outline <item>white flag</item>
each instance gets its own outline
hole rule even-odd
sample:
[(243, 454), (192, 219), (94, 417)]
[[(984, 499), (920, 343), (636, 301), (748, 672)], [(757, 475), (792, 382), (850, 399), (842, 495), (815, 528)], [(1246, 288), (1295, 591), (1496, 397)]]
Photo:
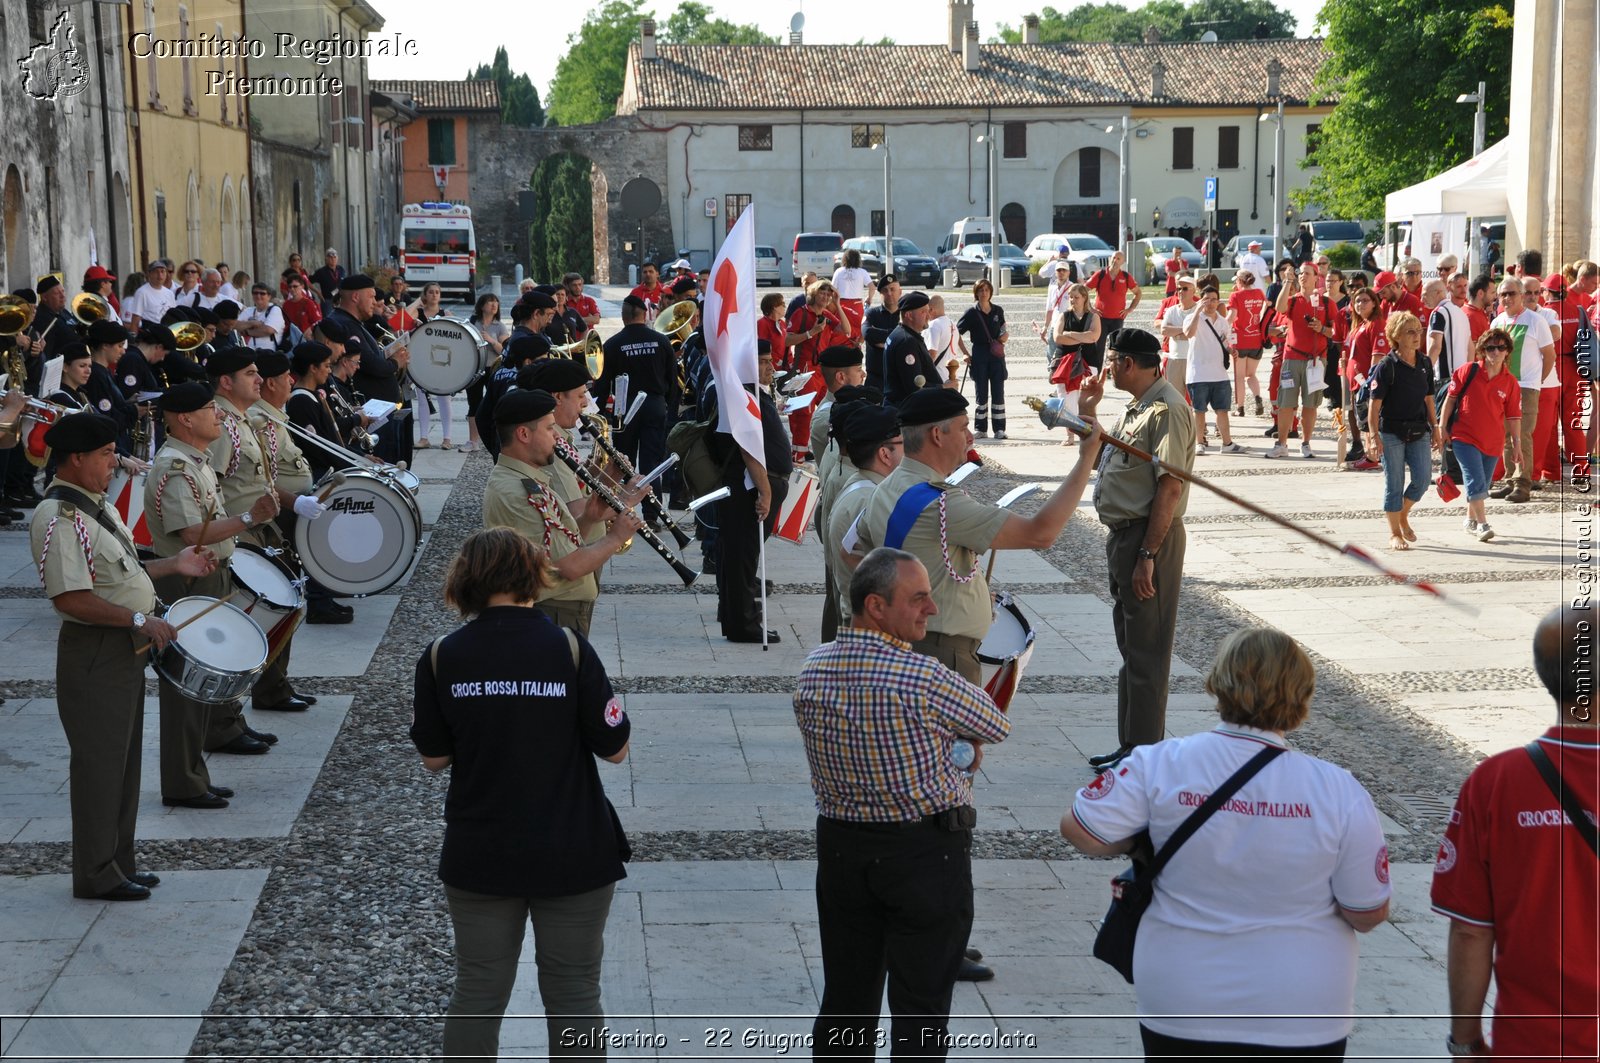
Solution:
[(709, 288), (705, 295), (702, 325), (710, 364), (717, 388), (720, 411), (718, 431), (731, 432), (740, 447), (764, 466), (764, 447), (759, 402), (743, 385), (758, 383), (756, 322), (759, 316), (755, 292), (754, 203), (744, 209), (727, 237), (711, 269)]

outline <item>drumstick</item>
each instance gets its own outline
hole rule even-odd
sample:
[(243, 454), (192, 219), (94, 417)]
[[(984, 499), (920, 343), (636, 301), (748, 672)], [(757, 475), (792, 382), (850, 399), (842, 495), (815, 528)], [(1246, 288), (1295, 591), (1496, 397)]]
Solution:
[[(174, 632), (179, 631), (198, 620), (236, 596), (238, 592), (237, 589), (217, 599), (194, 615), (174, 626)], [(142, 655), (155, 644), (152, 640), (135, 651), (136, 655)]]
[(343, 472), (338, 472), (333, 475), (320, 491), (317, 496), (317, 500), (319, 504), (324, 503), (334, 490), (344, 483), (346, 478)]

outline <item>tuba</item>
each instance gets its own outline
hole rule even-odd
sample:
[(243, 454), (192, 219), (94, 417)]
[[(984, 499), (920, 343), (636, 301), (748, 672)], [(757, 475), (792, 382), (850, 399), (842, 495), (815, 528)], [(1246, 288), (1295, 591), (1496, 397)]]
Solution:
[(21, 391), (26, 385), (26, 367), (20, 343), (15, 339), (24, 333), (32, 322), (36, 312), (34, 306), (18, 296), (6, 294), (0, 296), (0, 336), (13, 338), (11, 349), (5, 353), (4, 366), (9, 376), (8, 387)]
[(70, 310), (79, 325), (86, 327), (97, 321), (107, 319), (115, 320), (116, 314), (109, 302), (103, 297), (93, 292), (83, 291), (72, 298), (69, 305)]
[(196, 321), (186, 321), (174, 324), (172, 330), (176, 343), (177, 350), (186, 353), (192, 351), (206, 343), (206, 335), (205, 326)]
[(550, 356), (576, 360), (583, 359), (592, 378), (597, 379), (601, 376), (604, 365), (603, 345), (595, 329), (590, 329), (586, 334), (584, 339), (567, 344), (551, 347)]
[(699, 308), (692, 300), (687, 299), (670, 305), (656, 317), (653, 326), (655, 330), (668, 336), (675, 351), (680, 348), (691, 333), (693, 320)]

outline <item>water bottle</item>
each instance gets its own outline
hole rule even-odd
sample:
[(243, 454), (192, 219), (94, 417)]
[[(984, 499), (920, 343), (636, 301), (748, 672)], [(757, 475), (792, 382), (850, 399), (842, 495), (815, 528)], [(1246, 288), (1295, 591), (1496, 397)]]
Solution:
[(957, 739), (952, 743), (950, 758), (957, 768), (963, 771), (968, 771), (976, 758), (976, 750), (972, 743), (963, 739)]

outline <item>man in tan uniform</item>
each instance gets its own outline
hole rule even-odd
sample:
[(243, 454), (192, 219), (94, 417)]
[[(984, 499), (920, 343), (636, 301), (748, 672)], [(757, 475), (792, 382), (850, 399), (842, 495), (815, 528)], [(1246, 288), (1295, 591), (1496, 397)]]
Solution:
[[(816, 519), (819, 538), (825, 538), (832, 501), (826, 492), (832, 487), (823, 476), (824, 466), (835, 467), (838, 462), (838, 448), (829, 445), (836, 395), (841, 388), (861, 385), (865, 379), (862, 353), (858, 347), (837, 345), (824, 350), (818, 357), (818, 366), (826, 391), (826, 396), (813, 413), (810, 423), (809, 447), (811, 456), (818, 466), (818, 499)], [(833, 641), (841, 615), (837, 605), (840, 586), (834, 582), (834, 566), (825, 556), (824, 607), (821, 629), (821, 642)]]
[(840, 545), (873, 495), (873, 489), (898, 467), (905, 453), (898, 412), (895, 408), (880, 406), (860, 400), (836, 408), (831, 424), (834, 442), (845, 450), (849, 460), (843, 467), (850, 472), (840, 485), (822, 538), (824, 555), (830, 569), (830, 584), (834, 591), (839, 616), (850, 616), (849, 588), (851, 572), (840, 557)]
[(905, 459), (873, 492), (856, 524), (858, 541), (851, 552), (861, 557), (877, 546), (896, 547), (915, 554), (927, 568), (938, 613), (929, 619), (926, 637), (913, 648), (934, 657), (971, 682), (982, 685), (977, 652), (993, 620), (993, 605), (979, 555), (990, 549), (1044, 549), (1052, 545), (1081, 499), (1093, 465), (1083, 453), (1069, 476), (1032, 517), (1024, 517), (976, 499), (943, 480), (963, 464), (974, 439), (968, 427), (967, 400), (957, 391), (937, 387), (914, 390), (901, 405), (900, 418), (904, 439)]
[(56, 676), (58, 711), (71, 751), (69, 782), (72, 825), (73, 896), (111, 900), (146, 900), (159, 877), (136, 870), (134, 848), (139, 797), (144, 698), (145, 643), (157, 653), (176, 636), (172, 627), (154, 614), (158, 598), (150, 576), (202, 577), (215, 563), (209, 552), (191, 549), (141, 567), (131, 533), (104, 496), (116, 464), (117, 422), (93, 412), (60, 418), (44, 435), (58, 461), (54, 483), (34, 512), (30, 528), (32, 550), (44, 588), (62, 622), (58, 635)]
[[(222, 598), (233, 590), (227, 564), (235, 549), (234, 538), (258, 523), (270, 520), (278, 511), (276, 496), (261, 494), (244, 514), (230, 518), (222, 509), (215, 474), (207, 459), (206, 448), (221, 434), (210, 387), (192, 380), (169, 389), (162, 400), (166, 439), (154, 458), (145, 485), (145, 511), (154, 553), (163, 558), (175, 557), (187, 546), (208, 546), (218, 567), (198, 581), (171, 574), (157, 579), (156, 589), (168, 603), (192, 595)], [(264, 754), (277, 737), (247, 728), (239, 705), (216, 706), (194, 700), (160, 676), (161, 789), (165, 805), (195, 808), (226, 808), (233, 791), (211, 782), (204, 754), (207, 734), (221, 733), (220, 751), (238, 754)], [(214, 727), (212, 717), (223, 717), (221, 728)]]
[[(588, 386), (592, 378), (582, 361), (563, 358), (543, 358), (523, 367), (517, 375), (518, 387), (529, 390), (541, 390), (549, 393), (555, 402), (553, 417), (557, 434), (556, 451), (581, 465), (584, 460), (577, 449), (575, 431), (589, 398)], [(567, 463), (557, 458), (548, 467), (552, 488), (559, 499), (574, 513), (586, 505), (590, 494)], [(607, 533), (606, 524), (596, 521), (582, 536), (585, 545), (595, 543)]]
[[(595, 573), (643, 524), (633, 511), (616, 516), (598, 496), (591, 496), (575, 511), (561, 500), (551, 466), (559, 438), (554, 418), (555, 400), (547, 391), (516, 388), (503, 395), (493, 411), (501, 449), (484, 491), (483, 518), (485, 527), (509, 527), (519, 531), (544, 549), (550, 562), (550, 585), (542, 591), (535, 607), (559, 625), (571, 627), (587, 637), (598, 593)], [(610, 518), (614, 520), (609, 531), (595, 542), (585, 544), (585, 536), (593, 526)]]

